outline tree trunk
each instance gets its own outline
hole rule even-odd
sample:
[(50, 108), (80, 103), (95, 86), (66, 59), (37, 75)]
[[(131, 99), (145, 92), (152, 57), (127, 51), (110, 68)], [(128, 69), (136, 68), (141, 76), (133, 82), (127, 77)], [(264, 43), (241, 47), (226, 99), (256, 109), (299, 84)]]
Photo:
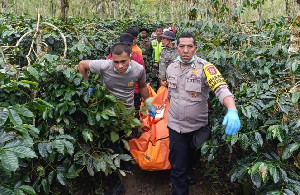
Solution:
[(258, 12), (259, 20), (261, 20), (262, 13), (262, 9), (261, 6), (263, 5), (259, 4), (257, 8)]
[(295, 8), (298, 16), (299, 14), (300, 16), (300, 0), (295, 0)]
[(8, 0), (2, 0), (1, 5), (1, 12), (4, 13), (5, 12), (7, 7), (8, 7)]
[(52, 0), (50, 1), (51, 5), (51, 16), (54, 17), (55, 17), (56, 10), (55, 9), (54, 0)]
[(69, 0), (61, 0), (61, 19), (65, 22), (67, 22), (68, 15), (69, 5)]

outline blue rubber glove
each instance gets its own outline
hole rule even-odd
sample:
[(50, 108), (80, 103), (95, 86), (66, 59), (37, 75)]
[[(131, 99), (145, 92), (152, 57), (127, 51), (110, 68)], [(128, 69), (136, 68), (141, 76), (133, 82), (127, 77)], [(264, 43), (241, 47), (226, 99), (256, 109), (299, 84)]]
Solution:
[(240, 121), (237, 110), (232, 109), (228, 109), (227, 114), (226, 114), (222, 123), (222, 125), (226, 125), (225, 133), (229, 135), (234, 135), (239, 131), (240, 127), (241, 126)]
[(93, 88), (89, 88), (89, 96), (92, 97), (94, 89)]
[(150, 108), (149, 111), (149, 116), (153, 117), (153, 119), (156, 115), (156, 111), (153, 105), (149, 105), (148, 107)]

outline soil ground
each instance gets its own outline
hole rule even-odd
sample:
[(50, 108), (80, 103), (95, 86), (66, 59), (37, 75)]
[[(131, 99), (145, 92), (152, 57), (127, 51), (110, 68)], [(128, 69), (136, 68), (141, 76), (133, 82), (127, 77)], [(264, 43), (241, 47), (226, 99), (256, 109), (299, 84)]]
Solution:
[[(122, 180), (125, 188), (125, 195), (132, 195), (136, 194), (143, 195), (171, 195), (171, 190), (170, 171), (144, 171), (139, 168), (137, 164), (135, 164), (132, 171), (125, 176)], [(195, 168), (195, 172), (197, 179), (196, 184), (190, 186), (190, 195), (216, 195), (223, 194), (221, 195), (232, 194), (236, 194), (231, 192), (227, 184), (223, 182), (224, 178), (219, 178), (213, 179), (210, 177), (205, 177), (203, 169), (199, 168)]]

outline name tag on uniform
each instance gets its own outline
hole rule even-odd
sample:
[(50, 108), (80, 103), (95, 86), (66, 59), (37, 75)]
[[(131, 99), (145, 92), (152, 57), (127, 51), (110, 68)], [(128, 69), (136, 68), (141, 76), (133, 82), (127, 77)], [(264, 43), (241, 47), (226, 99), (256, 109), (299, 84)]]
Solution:
[(196, 77), (195, 78), (191, 77), (188, 77), (187, 80), (188, 83), (195, 83), (200, 84), (201, 83), (201, 79)]

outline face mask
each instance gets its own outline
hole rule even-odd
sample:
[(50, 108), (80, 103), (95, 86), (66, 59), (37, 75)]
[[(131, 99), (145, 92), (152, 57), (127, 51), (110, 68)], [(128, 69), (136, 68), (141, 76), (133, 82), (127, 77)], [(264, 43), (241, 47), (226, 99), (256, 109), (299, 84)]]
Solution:
[(191, 64), (195, 59), (193, 56), (192, 59), (188, 62), (183, 62), (181, 58), (180, 57), (179, 55), (177, 58), (181, 63), (186, 64)]
[[(131, 63), (130, 63), (125, 73), (123, 74), (126, 74), (130, 72), (131, 68)], [(117, 70), (114, 68), (116, 67), (113, 68), (114, 72), (115, 72), (119, 74)]]

